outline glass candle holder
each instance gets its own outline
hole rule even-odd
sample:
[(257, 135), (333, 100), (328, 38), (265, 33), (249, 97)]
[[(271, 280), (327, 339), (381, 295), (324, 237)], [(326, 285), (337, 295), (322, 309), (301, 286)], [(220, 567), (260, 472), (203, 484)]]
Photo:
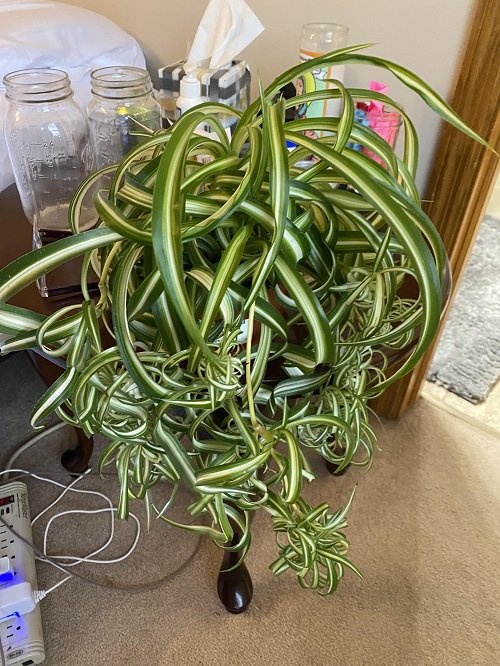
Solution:
[[(332, 23), (308, 23), (303, 26), (299, 54), (300, 60), (304, 62), (328, 52), (345, 47), (347, 43), (349, 28), (343, 25)], [(306, 73), (296, 80), (297, 95), (333, 87), (334, 85), (327, 82), (328, 78), (343, 81), (344, 73), (344, 65), (336, 65), (318, 68)], [(296, 117), (319, 117), (339, 115), (341, 100), (333, 100), (321, 100), (304, 103), (296, 108)]]

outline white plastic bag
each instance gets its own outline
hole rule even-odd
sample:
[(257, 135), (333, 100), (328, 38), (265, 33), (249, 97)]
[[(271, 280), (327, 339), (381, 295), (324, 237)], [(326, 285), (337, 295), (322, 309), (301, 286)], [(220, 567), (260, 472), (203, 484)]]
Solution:
[(3, 135), (3, 124), (7, 106), (1, 81), (4, 75), (12, 71), (34, 67), (54, 67), (66, 71), (70, 78), (77, 102), (84, 110), (91, 96), (89, 79), (90, 71), (95, 68), (114, 65), (145, 66), (144, 56), (136, 40), (108, 19), (90, 11), (62, 3), (43, 0), (32, 0), (28, 2), (21, 0), (0, 0), (0, 192), (14, 181)]

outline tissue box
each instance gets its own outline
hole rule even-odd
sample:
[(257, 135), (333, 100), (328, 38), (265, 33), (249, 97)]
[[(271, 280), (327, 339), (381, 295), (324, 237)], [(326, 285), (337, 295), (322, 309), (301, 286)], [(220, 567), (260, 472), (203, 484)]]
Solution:
[[(197, 70), (201, 83), (201, 93), (205, 101), (211, 101), (223, 103), (241, 112), (249, 106), (251, 77), (249, 68), (246, 62), (242, 60), (234, 60), (230, 67), (215, 70), (205, 69)], [(163, 127), (167, 127), (175, 120), (176, 100), (179, 95), (180, 81), (185, 74), (183, 67), (185, 61), (183, 60), (171, 65), (159, 68), (159, 95), (158, 100), (161, 106)], [(221, 117), (221, 122), (225, 127), (229, 127), (236, 122), (232, 116)]]

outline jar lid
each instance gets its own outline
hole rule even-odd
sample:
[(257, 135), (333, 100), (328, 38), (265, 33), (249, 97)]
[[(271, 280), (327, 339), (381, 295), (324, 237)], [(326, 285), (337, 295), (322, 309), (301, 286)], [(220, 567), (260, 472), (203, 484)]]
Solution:
[(122, 99), (130, 97), (136, 97), (150, 93), (153, 88), (149, 73), (144, 69), (136, 67), (120, 66), (112, 66), (97, 69), (92, 71), (90, 76), (92, 93), (101, 97), (115, 99)]

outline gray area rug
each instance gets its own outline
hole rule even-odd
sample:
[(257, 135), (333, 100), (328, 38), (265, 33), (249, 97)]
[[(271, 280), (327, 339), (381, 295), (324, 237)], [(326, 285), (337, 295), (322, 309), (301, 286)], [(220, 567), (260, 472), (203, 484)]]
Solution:
[(428, 379), (440, 385), (472, 403), (477, 403), (483, 401), (500, 376), (500, 219), (486, 215), (481, 226), (468, 263), (436, 352), (432, 362)]

